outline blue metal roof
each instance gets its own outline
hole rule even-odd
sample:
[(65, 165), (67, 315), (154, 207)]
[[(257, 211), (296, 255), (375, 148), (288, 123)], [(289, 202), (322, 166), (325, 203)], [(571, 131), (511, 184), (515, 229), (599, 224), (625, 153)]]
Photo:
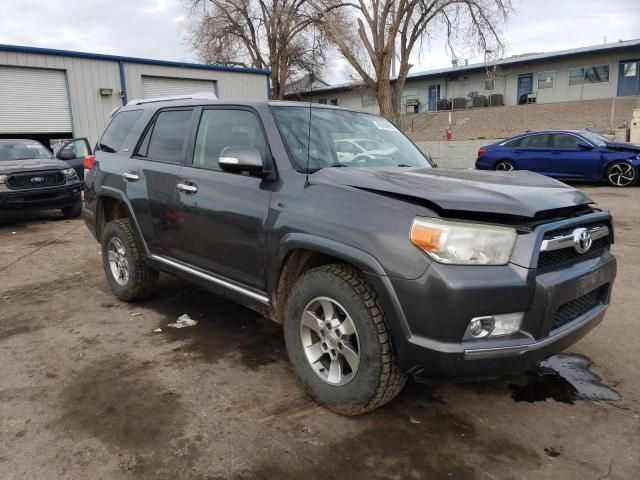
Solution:
[(270, 70), (253, 68), (232, 67), (216, 65), (180, 62), (174, 61), (160, 60), (104, 54), (45, 48), (13, 45), (0, 44), (0, 51), (9, 51), (13, 52), (62, 56), (109, 61), (134, 63), (173, 67), (195, 69), (209, 70), (231, 72), (267, 75), (271, 74)]

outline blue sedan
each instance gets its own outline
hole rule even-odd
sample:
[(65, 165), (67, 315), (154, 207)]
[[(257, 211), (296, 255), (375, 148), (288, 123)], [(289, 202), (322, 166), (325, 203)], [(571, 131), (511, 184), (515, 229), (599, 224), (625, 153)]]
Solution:
[(551, 177), (568, 180), (605, 181), (614, 186), (623, 187), (634, 185), (638, 179), (640, 170), (640, 145), (613, 142), (595, 133), (582, 130), (555, 130), (553, 131), (532, 131), (480, 148), (476, 162), (476, 169), (487, 170), (509, 171), (521, 169), (540, 173)]

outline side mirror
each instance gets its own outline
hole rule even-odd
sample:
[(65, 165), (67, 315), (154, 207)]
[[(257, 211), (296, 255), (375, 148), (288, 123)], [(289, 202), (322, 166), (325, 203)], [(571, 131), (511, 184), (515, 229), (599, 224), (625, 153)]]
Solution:
[(263, 159), (261, 154), (256, 148), (250, 147), (235, 147), (231, 146), (225, 148), (221, 151), (218, 163), (222, 171), (233, 173), (245, 174), (262, 177), (266, 175)]
[(590, 145), (584, 142), (579, 142), (576, 146), (580, 149), (586, 150), (590, 150), (594, 148)]
[(76, 157), (73, 151), (69, 148), (68, 149), (64, 149), (60, 150), (56, 156), (58, 159), (63, 160), (72, 160), (76, 158)]

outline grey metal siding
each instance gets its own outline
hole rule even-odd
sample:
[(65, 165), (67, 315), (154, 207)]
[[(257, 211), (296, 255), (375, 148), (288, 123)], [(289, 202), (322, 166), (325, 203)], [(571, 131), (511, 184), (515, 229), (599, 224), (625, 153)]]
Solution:
[(151, 65), (145, 64), (125, 63), (125, 75), (127, 87), (127, 95), (129, 99), (143, 98), (142, 76), (150, 76), (176, 78), (186, 78), (204, 80), (217, 81), (218, 96), (222, 99), (267, 100), (267, 76), (252, 73), (232, 72)]
[[(66, 71), (73, 124), (73, 135), (87, 137), (93, 145), (109, 120), (111, 111), (122, 105), (122, 100), (118, 94), (121, 89), (118, 60), (114, 59), (83, 58), (79, 56), (71, 55), (19, 52), (0, 49), (0, 65), (46, 68), (62, 70)], [(252, 73), (240, 71), (227, 71), (129, 62), (125, 60), (124, 65), (128, 99), (143, 97), (142, 84), (142, 75), (177, 78), (186, 78), (216, 81), (219, 96), (224, 99), (233, 99), (266, 100), (268, 96), (268, 76), (263, 73)], [(113, 88), (113, 95), (103, 97), (99, 93), (100, 88)]]

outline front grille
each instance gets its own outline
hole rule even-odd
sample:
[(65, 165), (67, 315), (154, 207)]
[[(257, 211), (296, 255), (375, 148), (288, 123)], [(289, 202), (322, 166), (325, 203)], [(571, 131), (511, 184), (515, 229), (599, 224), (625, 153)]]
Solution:
[(556, 311), (552, 328), (554, 330), (578, 318), (603, 303), (608, 289), (608, 284), (607, 284), (592, 291), (576, 299), (561, 305)]
[(571, 262), (585, 258), (601, 255), (610, 246), (608, 236), (594, 241), (590, 250), (584, 254), (579, 253), (572, 247), (556, 250), (540, 252), (537, 266), (538, 270), (548, 270), (571, 263)]
[(15, 174), (8, 177), (7, 184), (11, 189), (24, 189), (48, 187), (62, 185), (65, 183), (65, 175), (59, 171), (57, 172), (32, 172), (21, 174)]

